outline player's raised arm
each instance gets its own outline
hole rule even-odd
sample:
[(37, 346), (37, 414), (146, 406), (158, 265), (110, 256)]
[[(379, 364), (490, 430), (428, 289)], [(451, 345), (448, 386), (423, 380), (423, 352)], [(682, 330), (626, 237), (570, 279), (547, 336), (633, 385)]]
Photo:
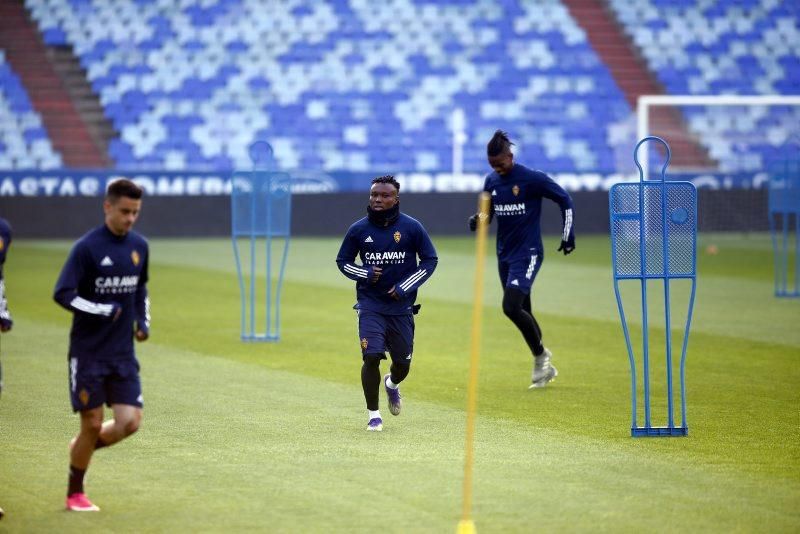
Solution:
[(548, 176), (542, 173), (545, 179), (541, 180), (542, 195), (558, 204), (562, 215), (562, 230), (561, 243), (557, 251), (562, 251), (566, 255), (572, 252), (575, 248), (574, 221), (574, 205), (569, 193)]
[(74, 246), (61, 272), (55, 287), (53, 297), (56, 302), (69, 311), (77, 313), (106, 317), (112, 320), (116, 319), (121, 309), (120, 305), (116, 303), (98, 303), (78, 296), (78, 285), (85, 272), (88, 251), (79, 246)]
[[(482, 214), (476, 213), (468, 218), (468, 223), (470, 231), (476, 231), (478, 223), (479, 218)], [(487, 216), (488, 217), (487, 224), (491, 224), (494, 215), (494, 211), (493, 206), (490, 206), (489, 212)]]
[(434, 246), (429, 236), (420, 223), (417, 239), (417, 254), (420, 260), (417, 270), (395, 285), (395, 292), (401, 296), (411, 291), (418, 289), (433, 273), (438, 263), (438, 257)]
[(6, 332), (12, 329), (13, 322), (5, 293), (5, 281), (0, 277), (0, 331)]
[(139, 341), (144, 341), (149, 337), (150, 325), (150, 304), (147, 287), (148, 276), (149, 250), (144, 254), (143, 263), (143, 267), (139, 278), (136, 292), (134, 298), (135, 303), (136, 339)]
[[(474, 215), (470, 216), (468, 220), (468, 224), (470, 231), (476, 231), (478, 225), (478, 221), (481, 214), (476, 212)], [(487, 224), (491, 224), (494, 216), (494, 206), (490, 202)], [(484, 185), (483, 191), (491, 193), (489, 183), (488, 176)]]
[(347, 277), (353, 280), (367, 280), (374, 284), (381, 275), (381, 268), (372, 266), (356, 264), (354, 261), (359, 251), (359, 246), (358, 241), (351, 228), (344, 238), (336, 259), (337, 266), (342, 273)]
[(13, 323), (5, 292), (5, 282), (3, 274), (3, 268), (8, 250), (12, 240), (11, 229), (9, 224), (4, 219), (0, 218), (0, 332), (6, 332), (12, 329)]

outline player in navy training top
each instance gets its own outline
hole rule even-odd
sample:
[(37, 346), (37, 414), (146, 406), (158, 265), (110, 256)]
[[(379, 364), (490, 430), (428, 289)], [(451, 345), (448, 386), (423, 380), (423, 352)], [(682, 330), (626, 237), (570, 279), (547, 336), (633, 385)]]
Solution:
[[(497, 218), (497, 253), (500, 281), (504, 288), (503, 311), (520, 330), (533, 355), (534, 363), (530, 388), (543, 387), (557, 376), (557, 370), (551, 363), (552, 352), (543, 346), (541, 329), (532, 313), (530, 292), (535, 278), (542, 264), (544, 257), (540, 224), (542, 199), (547, 198), (557, 203), (561, 209), (563, 225), (562, 240), (558, 251), (568, 254), (574, 250), (573, 203), (568, 193), (543, 172), (529, 169), (513, 161), (512, 144), (504, 131), (497, 130), (487, 146), (488, 162), (494, 170), (485, 180), (484, 190), (491, 194), (491, 207), (490, 218)], [(469, 225), (471, 230), (476, 230), (478, 214), (470, 216)]]
[[(8, 222), (4, 219), (0, 217), (0, 332), (7, 332), (11, 330), (13, 323), (9, 309), (5, 293), (5, 280), (3, 271), (7, 253), (12, 240), (11, 228)], [(2, 393), (3, 382), (2, 381), (2, 366), (0, 366), (0, 393)]]
[[(6, 332), (12, 329), (13, 323), (11, 315), (8, 306), (5, 291), (4, 275), (3, 270), (8, 250), (11, 244), (12, 238), (11, 228), (8, 222), (4, 219), (0, 217), (0, 332)], [(2, 390), (2, 374), (0, 371), (0, 393)]]
[[(87, 233), (75, 243), (56, 283), (54, 299), (73, 314), (69, 351), (69, 383), (73, 410), (80, 413), (80, 431), (70, 444), (70, 471), (66, 507), (74, 511), (98, 511), (97, 507), (84, 494), (83, 479), (95, 449), (112, 445), (137, 431), (141, 421), (143, 404), (139, 373), (139, 364), (134, 354), (133, 338), (141, 342), (149, 338), (150, 316), (147, 290), (149, 250), (147, 240), (131, 230), (141, 209), (142, 189), (130, 180), (118, 180), (109, 185), (104, 202), (105, 224)], [(104, 403), (113, 410), (113, 419), (104, 422)]]
[[(0, 217), (0, 332), (4, 333), (10, 331), (13, 325), (12, 317), (9, 310), (5, 292), (5, 280), (3, 271), (7, 253), (12, 240), (11, 228), (8, 222), (4, 219)], [(0, 361), (0, 393), (2, 393), (3, 385), (2, 366)]]
[[(5, 287), (3, 269), (5, 262), (7, 253), (12, 240), (11, 227), (5, 219), (0, 218), (0, 332), (4, 333), (10, 331), (13, 325), (13, 322), (9, 311), (5, 294)], [(2, 366), (0, 361), (0, 393), (2, 393), (3, 385)], [(4, 514), (2, 508), (0, 508), (0, 519)]]
[[(392, 175), (374, 178), (371, 186), (367, 217), (358, 220), (348, 229), (336, 259), (339, 270), (350, 279), (357, 281), (357, 309), (363, 363), (361, 373), (361, 380), (369, 416), (367, 430), (382, 431), (382, 418), (379, 411), (380, 363), (388, 350), (392, 360), (389, 373), (382, 377), (390, 411), (394, 415), (399, 415), (402, 403), (398, 386), (409, 373), (413, 350), (414, 330), (414, 316), (420, 308), (415, 305), (417, 290), (432, 274), (438, 262), (436, 250), (422, 224), (399, 211), (399, 184)], [(358, 254), (361, 264), (353, 263)]]

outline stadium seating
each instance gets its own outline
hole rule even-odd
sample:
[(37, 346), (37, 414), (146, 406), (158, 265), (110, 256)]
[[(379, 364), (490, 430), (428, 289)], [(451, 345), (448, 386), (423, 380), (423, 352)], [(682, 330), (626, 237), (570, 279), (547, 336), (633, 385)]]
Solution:
[(25, 0), (49, 45), (72, 44), (120, 137), (109, 146), (110, 157), (121, 169), (227, 169), (248, 167), (247, 145), (260, 138), (272, 142), (279, 165), (288, 168), (385, 172), (450, 170), (452, 143), (450, 116), (456, 107), (466, 111), (465, 171), (486, 171), (485, 145), (495, 128), (505, 128), (524, 150), (521, 160), (554, 171), (613, 170), (615, 163), (609, 140), (613, 126), (629, 119), (631, 110), (607, 70), (590, 47), (585, 36), (559, 0), (483, 2), (472, 1), (350, 0), (268, 2), (261, 0), (121, 0), (109, 3), (80, 0)]
[[(760, 95), (800, 95), (800, 3), (780, 0), (740, 0), (725, 2), (713, 0), (636, 0), (611, 0), (610, 4), (617, 18), (642, 53), (649, 66), (671, 95)], [(800, 133), (800, 106), (776, 107), (684, 107), (683, 111), (690, 129), (709, 150), (710, 155), (719, 162), (723, 170), (758, 170), (767, 168), (782, 145)]]
[(32, 110), (29, 98), (18, 77), (11, 69), (2, 50), (0, 50), (0, 169), (54, 169), (62, 166), (61, 156), (54, 151), (39, 114)]
[[(463, 0), (349, 0), (268, 2), (264, 0), (124, 0), (109, 3), (86, 0), (25, 0), (48, 45), (72, 44), (120, 137), (109, 144), (109, 155), (120, 169), (229, 169), (248, 166), (247, 145), (260, 138), (274, 143), (277, 161), (285, 168), (386, 171), (449, 171), (452, 146), (450, 115), (456, 107), (466, 111), (465, 171), (485, 171), (484, 144), (497, 126), (508, 130), (524, 151), (521, 160), (554, 171), (612, 171), (618, 166), (614, 153), (615, 138), (630, 125), (631, 108), (560, 0), (483, 2)], [(796, 3), (774, 0), (679, 0), (609, 1), (613, 11), (669, 94), (800, 94), (800, 6)], [(742, 169), (763, 169), (775, 147), (797, 132), (800, 110), (794, 108), (687, 108), (683, 110), (690, 128), (721, 164)], [(51, 167), (61, 164), (9, 65), (0, 63), (0, 109), (3, 119), (0, 168)]]

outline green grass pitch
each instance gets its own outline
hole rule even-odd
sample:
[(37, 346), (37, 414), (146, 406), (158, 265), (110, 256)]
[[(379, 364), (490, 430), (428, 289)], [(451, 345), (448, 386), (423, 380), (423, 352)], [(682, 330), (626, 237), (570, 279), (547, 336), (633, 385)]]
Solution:
[[(67, 472), (67, 444), (79, 423), (68, 407), (66, 355), (69, 315), (50, 300), (52, 288), (70, 242), (16, 240), (6, 266), (7, 292), (15, 321), (15, 330), (1, 338), (6, 387), (0, 402), (0, 505), (7, 511), (0, 532), (175, 532), (198, 531), (337, 532), (454, 532), (460, 516), (470, 320), (474, 264), (472, 239), (433, 237), (441, 258), (436, 274), (421, 290), (414, 367), (403, 387), (404, 413), (392, 418), (381, 399), (385, 420), (383, 433), (366, 433), (352, 284), (334, 266), (339, 239), (294, 239), (284, 288), (282, 339), (277, 345), (239, 342), (239, 294), (228, 240), (151, 240), (152, 338), (138, 346), (146, 405), (142, 430), (118, 446), (97, 452), (87, 478), (87, 492), (103, 510), (98, 514), (72, 514), (62, 511)], [(630, 371), (614, 300), (608, 237), (582, 237), (573, 256), (557, 256), (555, 238), (546, 239), (547, 258), (534, 287), (534, 306), (560, 373), (556, 382), (542, 390), (527, 391), (531, 361), (520, 335), (502, 314), (494, 257), (488, 259), (479, 388), (473, 516), (479, 532), (582, 531), (800, 531), (800, 301), (773, 298), (772, 254), (768, 235), (701, 236), (697, 303), (687, 358), (688, 438), (630, 438)], [(712, 243), (719, 252), (704, 253)]]

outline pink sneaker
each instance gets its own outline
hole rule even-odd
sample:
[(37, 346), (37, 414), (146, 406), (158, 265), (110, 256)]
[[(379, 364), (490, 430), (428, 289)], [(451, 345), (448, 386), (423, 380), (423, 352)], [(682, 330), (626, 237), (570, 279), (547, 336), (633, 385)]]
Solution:
[(71, 511), (86, 512), (100, 511), (100, 508), (92, 503), (88, 498), (85, 493), (75, 493), (67, 497), (66, 502), (66, 508)]

